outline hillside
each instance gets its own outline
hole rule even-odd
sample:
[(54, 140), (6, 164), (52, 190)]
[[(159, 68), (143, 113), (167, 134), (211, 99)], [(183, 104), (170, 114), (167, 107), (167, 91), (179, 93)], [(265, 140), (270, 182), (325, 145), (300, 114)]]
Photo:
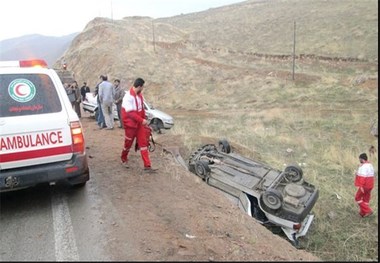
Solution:
[(222, 51), (266, 54), (291, 55), (293, 50), (294, 22), (296, 23), (296, 53), (300, 54), (331, 57), (346, 57), (372, 60), (378, 56), (377, 51), (377, 1), (328, 1), (324, 0), (310, 1), (289, 0), (283, 1), (259, 1), (255, 0), (213, 9), (203, 12), (159, 20), (156, 22), (168, 23), (186, 32), (186, 39), (209, 48), (219, 49)]
[[(370, 134), (370, 126), (378, 117), (378, 2), (373, 0), (357, 1), (350, 0), (338, 1), (271, 0), (267, 1), (247, 1), (237, 4), (195, 13), (160, 19), (145, 17), (127, 17), (121, 20), (97, 18), (87, 24), (85, 30), (73, 40), (70, 47), (56, 65), (65, 60), (79, 82), (87, 81), (92, 90), (99, 80), (99, 74), (107, 74), (111, 80), (120, 77), (122, 86), (128, 88), (136, 77), (143, 77), (146, 81), (145, 98), (159, 108), (173, 115), (176, 125), (167, 133), (168, 139), (180, 137), (187, 154), (201, 143), (203, 137), (216, 139), (225, 138), (239, 147), (242, 153), (255, 157), (279, 168), (290, 162), (302, 163), (305, 177), (312, 183), (320, 187), (320, 197), (313, 211), (316, 216), (306, 249), (324, 260), (354, 261), (378, 260), (378, 220), (376, 216), (363, 220), (357, 216), (357, 206), (352, 200), (356, 190), (352, 181), (358, 155), (377, 145), (377, 138)], [(296, 21), (296, 57), (293, 65), (292, 52), (294, 21)], [(377, 216), (377, 181), (371, 202)], [(370, 157), (377, 171), (377, 149)]]

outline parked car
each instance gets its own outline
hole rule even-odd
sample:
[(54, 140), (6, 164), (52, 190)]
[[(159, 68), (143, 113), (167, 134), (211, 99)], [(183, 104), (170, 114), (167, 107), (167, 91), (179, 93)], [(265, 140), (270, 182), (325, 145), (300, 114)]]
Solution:
[(0, 192), (17, 190), (43, 183), (48, 183), (52, 184), (59, 181), (65, 181), (73, 185), (84, 186), (89, 179), (90, 175), (84, 137), (81, 123), (70, 102), (60, 79), (56, 72), (52, 69), (48, 68), (46, 62), (42, 60), (22, 60), (20, 61), (0, 61), (0, 159)]
[[(174, 125), (173, 117), (168, 114), (161, 111), (157, 109), (150, 104), (144, 101), (144, 107), (148, 121), (149, 121), (149, 125), (156, 127), (158, 130), (163, 129), (171, 129)], [(95, 94), (91, 92), (86, 94), (86, 100), (82, 102), (82, 106), (83, 110), (92, 114), (96, 115), (98, 110), (97, 100), (97, 96), (93, 95)], [(116, 106), (114, 103), (113, 112), (114, 119), (118, 120), (117, 109), (116, 111)]]
[(281, 228), (288, 238), (295, 246), (299, 246), (298, 238), (306, 235), (314, 217), (311, 212), (319, 196), (319, 190), (313, 185), (305, 181), (303, 177), (303, 170), (296, 164), (292, 164), (287, 166), (284, 171), (278, 170), (258, 161), (244, 157), (231, 151), (231, 147), (227, 140), (219, 140), (219, 145), (207, 144), (198, 149), (190, 156), (188, 165), (190, 171), (203, 179), (206, 183), (223, 191), (230, 195), (236, 200), (239, 207), (262, 224), (271, 227), (276, 226)]

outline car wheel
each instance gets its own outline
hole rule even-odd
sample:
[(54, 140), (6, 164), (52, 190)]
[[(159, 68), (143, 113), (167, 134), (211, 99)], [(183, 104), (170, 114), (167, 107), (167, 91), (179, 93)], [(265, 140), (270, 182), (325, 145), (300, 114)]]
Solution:
[(155, 118), (151, 120), (150, 125), (156, 126), (154, 127), (158, 130), (164, 129), (164, 126), (162, 120)]
[(283, 197), (282, 195), (278, 190), (274, 189), (269, 189), (263, 193), (262, 196), (263, 203), (269, 208), (273, 210), (277, 210), (282, 207)]
[(301, 180), (303, 175), (303, 171), (302, 171), (301, 167), (296, 164), (291, 164), (286, 167), (284, 173), (285, 171), (285, 177), (288, 181), (293, 182), (297, 182)]
[(196, 157), (198, 154), (202, 149), (203, 148), (201, 148), (197, 149), (195, 152), (194, 151), (191, 155), (188, 162), (188, 167), (189, 171), (195, 174), (196, 174), (195, 169), (195, 164), (197, 160)]
[(202, 160), (198, 160), (195, 165), (195, 173), (204, 180), (206, 180), (211, 170), (210, 169), (208, 163), (208, 161)]
[(226, 139), (221, 139), (223, 140), (220, 140), (218, 145), (218, 147), (219, 145), (218, 150), (225, 153), (229, 153), (231, 152), (231, 148), (230, 145)]

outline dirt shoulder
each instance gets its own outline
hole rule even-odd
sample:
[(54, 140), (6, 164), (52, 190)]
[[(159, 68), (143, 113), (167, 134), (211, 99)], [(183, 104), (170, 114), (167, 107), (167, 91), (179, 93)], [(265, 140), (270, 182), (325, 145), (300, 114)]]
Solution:
[(98, 190), (107, 198), (109, 203), (118, 213), (118, 221), (111, 223), (109, 232), (110, 238), (107, 249), (114, 260), (209, 261), (321, 261), (317, 257), (303, 250), (297, 250), (286, 240), (270, 231), (245, 214), (222, 193), (218, 190), (205, 184), (201, 179), (187, 171), (174, 159), (172, 155), (165, 152), (162, 148), (173, 146), (177, 147), (181, 150), (183, 143), (181, 137), (172, 135), (168, 132), (164, 134), (153, 134), (157, 143), (155, 151), (151, 153), (152, 165), (160, 170), (155, 174), (144, 174), (142, 167), (142, 162), (138, 152), (131, 152), (129, 161), (132, 166), (128, 169), (121, 166), (119, 157), (122, 148), (123, 136), (123, 130), (118, 128), (111, 130), (99, 130), (93, 118), (83, 113), (82, 122), (85, 133), (90, 166), (92, 173), (90, 182), (97, 185)]

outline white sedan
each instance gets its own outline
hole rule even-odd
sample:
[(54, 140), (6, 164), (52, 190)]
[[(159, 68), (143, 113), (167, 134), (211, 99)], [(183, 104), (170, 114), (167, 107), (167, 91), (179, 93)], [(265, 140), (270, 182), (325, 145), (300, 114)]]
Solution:
[[(157, 109), (145, 101), (144, 102), (144, 107), (146, 114), (147, 120), (149, 121), (150, 125), (155, 126), (158, 130), (163, 129), (170, 129), (174, 124), (172, 116)], [(82, 102), (82, 107), (84, 111), (89, 112), (96, 115), (98, 110), (97, 97), (91, 92), (86, 94), (86, 100)], [(117, 109), (116, 111), (116, 106), (114, 103), (113, 111), (114, 119), (118, 120)]]

